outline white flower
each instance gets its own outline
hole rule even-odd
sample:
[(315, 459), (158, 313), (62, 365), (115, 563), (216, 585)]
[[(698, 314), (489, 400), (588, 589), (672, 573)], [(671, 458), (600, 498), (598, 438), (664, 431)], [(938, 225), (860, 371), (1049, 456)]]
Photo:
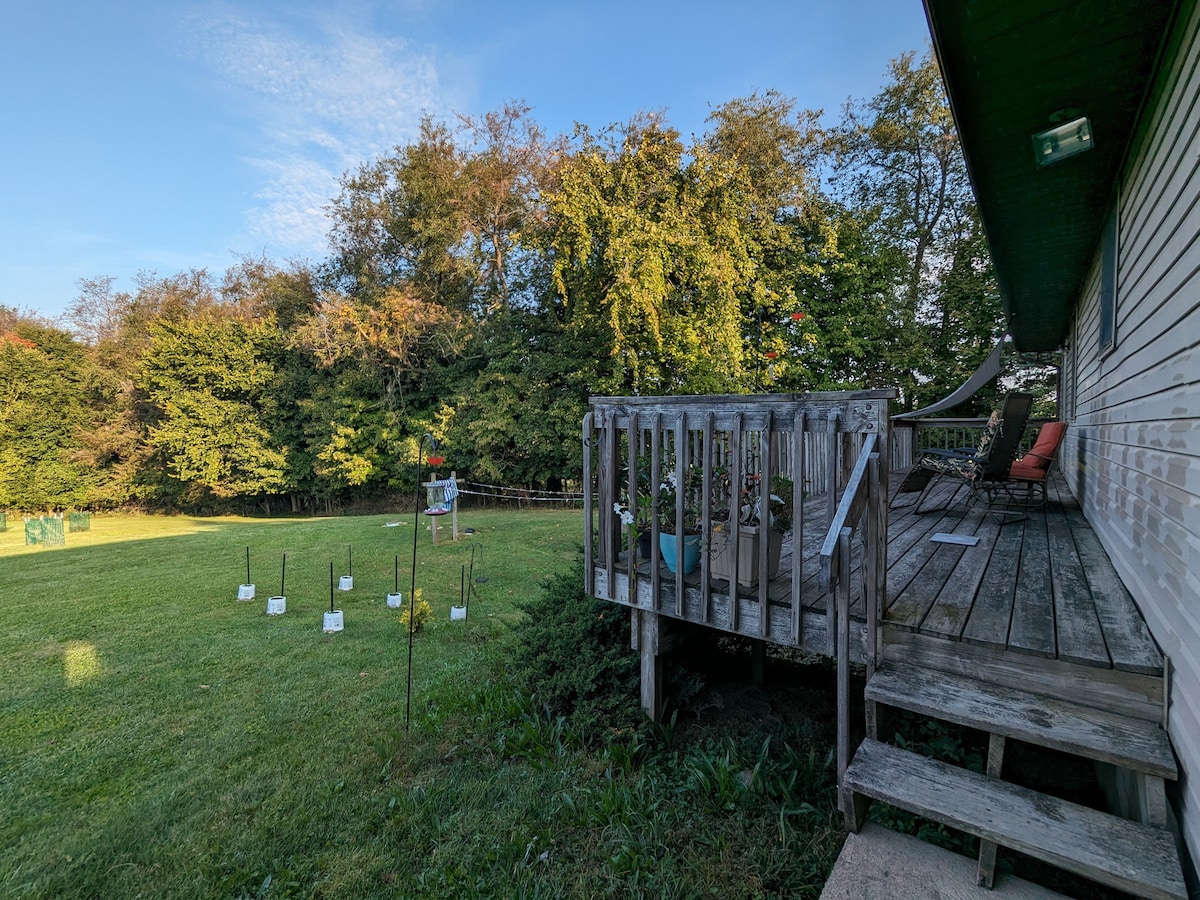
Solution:
[(632, 525), (634, 521), (634, 515), (628, 509), (620, 512), (622, 524), (627, 527)]
[(620, 502), (614, 502), (612, 507), (614, 512), (618, 514), (618, 515), (622, 513), (622, 508)]

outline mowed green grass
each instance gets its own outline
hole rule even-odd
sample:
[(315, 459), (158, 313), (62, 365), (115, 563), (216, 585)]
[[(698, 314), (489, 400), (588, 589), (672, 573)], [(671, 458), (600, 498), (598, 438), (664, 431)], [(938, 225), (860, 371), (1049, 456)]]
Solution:
[[(437, 839), (416, 841), (396, 817), (415, 802), (402, 771), (448, 750), (428, 731), (430, 689), (451, 685), (468, 693), (486, 681), (504, 631), (522, 615), (517, 606), (546, 574), (568, 568), (582, 539), (579, 511), (463, 511), (459, 526), (477, 529), (473, 537), (432, 547), (425, 517), (419, 517), (417, 582), (435, 617), (416, 639), (412, 711), (427, 724), (420, 737), (404, 734), (408, 634), (385, 602), (399, 555), (401, 590), (408, 599), (414, 513), (367, 517), (277, 520), (102, 516), (60, 548), (26, 547), (19, 517), (0, 538), (0, 896), (157, 897), (422, 895), (405, 873), (437, 851)], [(448, 621), (473, 545), (485, 581), (467, 623)], [(323, 635), (322, 615), (329, 607), (329, 565), (344, 575), (352, 545), (354, 590), (334, 597), (345, 616), (345, 632)], [(287, 613), (276, 618), (265, 615), (266, 597), (279, 591), (281, 558), (287, 552)], [(257, 599), (237, 602), (249, 545)], [(502, 791), (503, 803), (521, 796), (536, 804), (538, 791), (516, 786)]]

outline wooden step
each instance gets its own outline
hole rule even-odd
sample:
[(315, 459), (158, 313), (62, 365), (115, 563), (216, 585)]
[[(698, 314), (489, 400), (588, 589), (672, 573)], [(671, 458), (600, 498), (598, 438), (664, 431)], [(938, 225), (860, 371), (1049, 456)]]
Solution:
[(1178, 779), (1177, 764), (1166, 732), (1156, 724), (1089, 707), (1078, 706), (1058, 699), (985, 682), (963, 676), (890, 663), (876, 672), (866, 687), (866, 699), (996, 734), (1171, 780)]
[(880, 800), (1107, 885), (1136, 895), (1154, 898), (1187, 898), (1187, 893), (1175, 844), (1169, 831), (1139, 824), (868, 739), (862, 743), (845, 773), (843, 783), (843, 804), (849, 829), (856, 833), (865, 819), (865, 797)]

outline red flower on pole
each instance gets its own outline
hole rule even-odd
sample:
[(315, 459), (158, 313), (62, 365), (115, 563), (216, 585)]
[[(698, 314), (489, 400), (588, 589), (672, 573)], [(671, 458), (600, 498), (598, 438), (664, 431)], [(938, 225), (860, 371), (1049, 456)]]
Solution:
[(791, 316), (792, 320), (798, 322), (802, 320), (806, 317), (806, 313), (797, 311), (792, 313)]
[(775, 351), (769, 351), (764, 355), (769, 359), (773, 360), (778, 357), (778, 353)]
[(444, 462), (445, 458), (441, 456), (429, 456), (427, 459), (428, 463), (433, 466), (439, 466)]

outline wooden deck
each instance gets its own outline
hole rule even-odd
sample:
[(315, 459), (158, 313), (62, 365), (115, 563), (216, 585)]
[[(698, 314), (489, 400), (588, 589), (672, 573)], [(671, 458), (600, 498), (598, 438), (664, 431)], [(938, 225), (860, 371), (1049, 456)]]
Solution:
[[(882, 621), (886, 646), (910, 634), (922, 639), (959, 643), (969, 656), (970, 648), (1156, 677), (1163, 674), (1163, 659), (1137, 609), (1076, 503), (1059, 479), (1052, 480), (1046, 506), (1027, 510), (1025, 520), (1002, 524), (984, 503), (971, 504), (965, 488), (934, 485), (917, 510), (917, 494), (901, 495), (888, 514), (888, 605)], [(616, 600), (642, 609), (826, 654), (828, 596), (820, 587), (818, 555), (828, 522), (824, 497), (805, 502), (798, 541), (790, 537), (784, 542), (779, 571), (769, 584), (770, 622), (765, 634), (761, 626), (757, 588), (739, 587), (737, 617), (730, 616), (727, 582), (713, 577), (714, 596), (709, 610), (702, 609), (699, 571), (685, 576), (685, 603), (677, 609), (675, 576), (660, 565), (657, 606), (651, 588), (654, 581), (649, 563), (639, 564), (637, 603), (628, 603), (627, 558), (623, 555), (616, 574)], [(789, 609), (792, 567), (801, 566), (803, 615), (798, 630)], [(860, 592), (856, 587), (851, 609), (858, 636), (854, 656), (860, 656), (863, 624)], [(979, 539), (974, 546), (934, 541), (938, 533)], [(607, 596), (605, 571), (597, 569), (597, 595)], [(893, 491), (902, 474), (892, 475)]]
[[(916, 495), (902, 495), (890, 511), (888, 561), (888, 602), (883, 625), (932, 637), (1086, 666), (1162, 676), (1163, 659), (1143, 619), (1076, 503), (1058, 478), (1049, 485), (1049, 500), (1043, 508), (1027, 510), (1025, 520), (1003, 524), (982, 504), (968, 505), (963, 489), (948, 485), (930, 493), (916, 512)], [(935, 533), (971, 536), (979, 540), (973, 547), (931, 541)]]

